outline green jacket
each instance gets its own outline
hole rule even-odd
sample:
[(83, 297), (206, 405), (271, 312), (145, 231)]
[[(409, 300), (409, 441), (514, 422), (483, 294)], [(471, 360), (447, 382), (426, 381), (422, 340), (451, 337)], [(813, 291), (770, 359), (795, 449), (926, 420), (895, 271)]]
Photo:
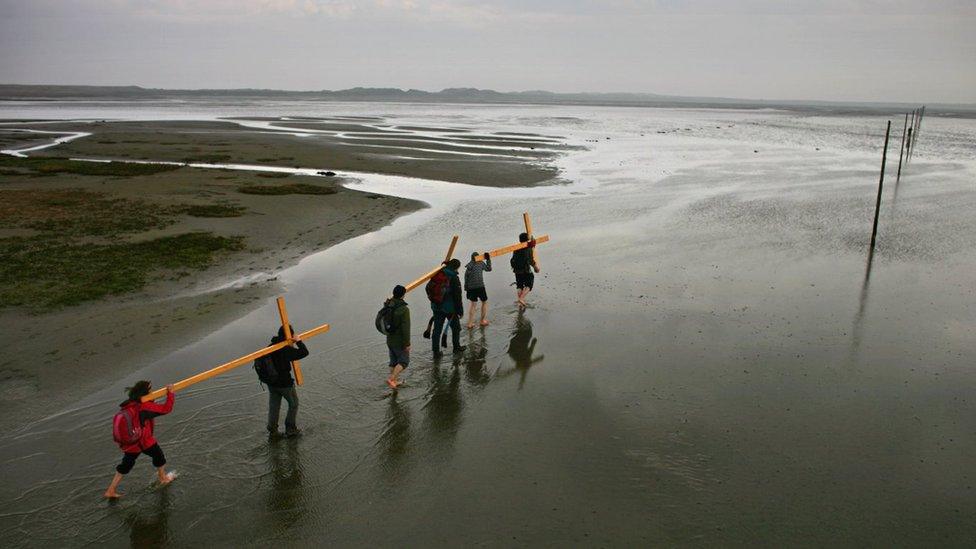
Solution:
[(410, 315), (409, 308), (406, 302), (401, 299), (391, 299), (395, 306), (393, 314), (393, 330), (387, 336), (387, 345), (396, 349), (404, 349), (410, 345)]

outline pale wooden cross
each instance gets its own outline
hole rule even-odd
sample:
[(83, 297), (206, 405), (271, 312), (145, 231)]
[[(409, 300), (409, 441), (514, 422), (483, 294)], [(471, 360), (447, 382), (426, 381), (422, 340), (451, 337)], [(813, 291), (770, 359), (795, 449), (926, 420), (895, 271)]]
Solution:
[[(280, 318), (285, 334), (285, 340), (261, 349), (190, 377), (177, 382), (173, 384), (174, 391), (178, 391), (226, 372), (253, 361), (260, 357), (273, 353), (291, 344), (295, 341), (302, 341), (327, 332), (331, 329), (329, 324), (324, 324), (294, 336), (290, 329), (284, 297), (277, 297), (277, 304)], [(165, 396), (166, 389), (162, 388), (152, 392), (142, 398), (143, 403)], [(298, 361), (293, 361), (292, 365), (298, 386), (303, 384), (303, 377)]]
[[(535, 249), (536, 245), (549, 242), (550, 238), (549, 235), (543, 235), (537, 238), (533, 237), (532, 232), (531, 221), (528, 213), (523, 213), (523, 218), (529, 239), (529, 242), (520, 242), (488, 251), (491, 258), (493, 258), (510, 253), (520, 249), (529, 248), (533, 255), (533, 260), (535, 260)], [(480, 261), (484, 260), (484, 254), (478, 254), (473, 260)]]

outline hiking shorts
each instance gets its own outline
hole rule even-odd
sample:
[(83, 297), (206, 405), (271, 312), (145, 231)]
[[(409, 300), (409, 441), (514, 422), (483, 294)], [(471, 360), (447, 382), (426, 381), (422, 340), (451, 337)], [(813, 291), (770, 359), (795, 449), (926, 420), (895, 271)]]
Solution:
[(516, 285), (517, 289), (521, 289), (526, 288), (532, 291), (534, 283), (534, 273), (528, 272), (530, 273), (516, 273)]
[(389, 354), (389, 367), (392, 368), (399, 364), (405, 368), (409, 365), (409, 350), (402, 348), (399, 349), (388, 346)]
[(487, 302), (487, 297), (486, 288), (482, 287), (483, 288), (477, 288), (466, 290), (466, 296), (469, 301), (476, 302), (478, 301)]
[[(166, 464), (166, 460), (163, 452), (159, 445), (154, 445), (140, 452), (151, 457), (153, 466), (158, 468)], [(123, 456), (122, 461), (116, 468), (117, 472), (124, 475), (130, 472), (140, 454), (139, 452), (127, 453)]]

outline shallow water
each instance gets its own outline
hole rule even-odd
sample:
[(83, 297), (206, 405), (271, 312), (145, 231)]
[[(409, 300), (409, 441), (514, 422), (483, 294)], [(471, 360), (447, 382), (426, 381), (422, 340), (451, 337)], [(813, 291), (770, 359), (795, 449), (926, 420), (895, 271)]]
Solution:
[[(3, 117), (172, 118), (255, 115), (379, 115), (400, 125), (556, 135), (590, 148), (559, 159), (567, 184), (527, 189), (492, 189), (368, 174), (355, 187), (424, 200), (431, 207), (310, 257), (282, 273), (291, 319), (298, 329), (330, 321), (334, 330), (310, 341), (300, 415), (304, 437), (270, 442), (262, 432), (266, 397), (247, 366), (180, 394), (173, 414), (156, 422), (159, 438), (179, 479), (165, 490), (154, 489), (145, 457), (122, 485), (128, 495), (116, 505), (99, 498), (119, 456), (108, 434), (109, 419), (125, 385), (144, 376), (163, 384), (258, 347), (272, 334), (277, 316), (272, 302), (143, 369), (120, 365), (125, 375), (92, 396), (69, 395), (52, 417), (0, 437), (0, 539), (3, 545), (266, 545), (271, 542), (359, 545), (635, 545), (639, 544), (970, 545), (976, 540), (976, 402), (976, 315), (974, 287), (976, 124), (969, 120), (927, 118), (916, 157), (895, 189), (892, 162), (870, 280), (864, 277), (884, 121), (877, 118), (823, 118), (786, 113), (571, 107), (505, 107), (378, 104), (191, 105), (0, 106)], [(553, 238), (538, 250), (543, 271), (526, 312), (517, 312), (504, 259), (487, 278), (492, 326), (465, 334), (466, 354), (434, 363), (421, 332), (428, 313), (421, 292), (408, 295), (414, 319), (412, 364), (396, 397), (384, 388), (386, 349), (371, 320), (390, 287), (423, 272), (443, 254), (452, 233), (461, 235), (457, 256), (512, 242), (528, 209), (536, 230)]]

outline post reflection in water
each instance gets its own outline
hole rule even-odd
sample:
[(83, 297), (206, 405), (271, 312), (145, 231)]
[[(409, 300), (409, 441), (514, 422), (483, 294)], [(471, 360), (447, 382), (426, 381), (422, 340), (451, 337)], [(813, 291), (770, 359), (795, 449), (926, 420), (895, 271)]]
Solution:
[(519, 374), (519, 390), (523, 387), (530, 367), (535, 364), (544, 360), (544, 355), (533, 357), (538, 340), (533, 335), (533, 327), (531, 321), (524, 316), (524, 311), (519, 310), (509, 344), (508, 354), (514, 363), (514, 367), (508, 370), (500, 371), (495, 377), (501, 379), (517, 373)]
[(860, 295), (858, 312), (855, 317), (852, 333), (851, 359), (852, 363), (856, 361), (857, 355), (863, 335), (863, 324), (869, 292), (870, 280), (873, 264), (874, 248), (869, 251)]
[(267, 495), (267, 504), (272, 520), (273, 526), (279, 530), (286, 530), (295, 524), (305, 512), (303, 488), (303, 471), (301, 459), (298, 447), (298, 438), (273, 439), (269, 444), (269, 465), (271, 476), (271, 487)]
[(149, 509), (134, 509), (124, 520), (130, 530), (130, 547), (161, 547), (169, 544), (171, 536), (168, 522), (170, 509), (169, 490), (164, 488), (157, 491), (155, 504)]

